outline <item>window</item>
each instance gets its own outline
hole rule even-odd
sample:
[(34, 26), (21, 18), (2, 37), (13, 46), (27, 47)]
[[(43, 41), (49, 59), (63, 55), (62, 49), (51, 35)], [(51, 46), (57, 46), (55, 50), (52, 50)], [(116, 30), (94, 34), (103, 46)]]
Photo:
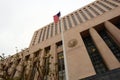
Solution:
[(48, 80), (49, 70), (49, 58), (46, 58), (45, 61), (45, 73), (44, 80)]
[(64, 29), (67, 30), (67, 27), (65, 18), (63, 18), (63, 21)]
[(21, 59), (20, 58), (17, 60), (18, 64), (20, 63)]
[(89, 36), (85, 37), (84, 36), (83, 40), (86, 47), (91, 60), (97, 74), (101, 74), (107, 71), (108, 70), (103, 60), (96, 47), (93, 41), (92, 42), (92, 38)]
[(57, 30), (58, 26), (57, 28), (57, 24), (56, 23), (54, 29), (55, 27), (55, 35), (56, 35), (58, 31)]
[(25, 60), (28, 61), (30, 56), (31, 55), (27, 55), (26, 57), (25, 55)]
[(77, 25), (77, 22), (74, 16), (74, 14), (71, 14), (72, 19), (75, 25)]
[(120, 28), (120, 24), (119, 20), (117, 20), (119, 21), (114, 24), (116, 28), (117, 27), (119, 30)]
[(62, 41), (61, 41), (57, 43), (56, 42), (57, 48), (62, 47)]
[(59, 22), (59, 28), (61, 34), (61, 19)]
[(50, 47), (51, 46), (45, 48), (45, 54), (46, 58), (45, 56), (44, 63), (44, 67), (43, 65), (44, 69), (43, 72), (44, 70), (44, 80), (48, 80), (49, 70), (50, 61), (49, 63), (49, 57), (46, 56), (49, 54), (50, 50)]
[(117, 45), (107, 33), (106, 30), (103, 30), (99, 32), (100, 35), (106, 43), (116, 57), (120, 62), (120, 49)]
[(34, 53), (34, 57), (38, 57), (40, 53), (40, 51), (38, 51)]
[(58, 53), (58, 75), (59, 79), (57, 80), (65, 80), (65, 72), (64, 59), (63, 52), (59, 52), (61, 53)]
[(51, 24), (51, 38), (53, 35), (53, 24)]
[(46, 27), (44, 27), (44, 33), (43, 31), (42, 41), (44, 41), (45, 34), (46, 30)]
[(81, 80), (120, 80), (120, 69), (114, 69), (112, 70), (111, 70), (108, 72), (102, 74), (96, 75), (91, 76), (83, 79), (78, 79)]
[(49, 46), (45, 48), (45, 53), (49, 53), (50, 51), (50, 46)]
[(42, 37), (43, 29), (41, 29), (41, 30), (38, 42), (39, 43)]
[(69, 26), (71, 29), (72, 26), (69, 16), (67, 16)]

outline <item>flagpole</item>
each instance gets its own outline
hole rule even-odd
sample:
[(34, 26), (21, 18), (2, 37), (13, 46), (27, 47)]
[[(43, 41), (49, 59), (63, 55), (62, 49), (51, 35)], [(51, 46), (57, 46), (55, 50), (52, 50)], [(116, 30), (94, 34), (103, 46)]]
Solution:
[[(64, 58), (65, 70), (65, 76), (66, 80), (69, 80), (68, 74), (67, 61), (66, 51), (65, 46), (64, 38), (64, 34), (62, 33), (64, 33), (63, 28), (63, 24), (62, 21), (60, 25), (61, 31), (61, 35), (63, 46), (63, 52)], [(60, 21), (59, 20), (59, 22), (60, 22)]]

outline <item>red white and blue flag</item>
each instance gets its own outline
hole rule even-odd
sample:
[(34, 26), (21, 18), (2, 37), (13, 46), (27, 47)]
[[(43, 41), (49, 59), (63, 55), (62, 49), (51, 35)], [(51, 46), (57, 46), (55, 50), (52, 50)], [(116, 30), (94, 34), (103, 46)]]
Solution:
[(57, 23), (59, 20), (60, 15), (61, 17), (61, 13), (59, 11), (57, 14), (53, 16), (54, 20), (54, 23)]

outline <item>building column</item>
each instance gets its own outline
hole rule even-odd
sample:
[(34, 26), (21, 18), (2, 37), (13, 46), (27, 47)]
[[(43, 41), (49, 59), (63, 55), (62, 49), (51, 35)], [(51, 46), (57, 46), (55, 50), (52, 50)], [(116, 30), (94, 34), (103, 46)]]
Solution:
[(33, 64), (33, 58), (31, 58), (31, 59), (28, 63), (26, 70), (27, 70), (27, 80), (30, 80), (32, 72)]
[(50, 55), (51, 53), (50, 60), (51, 65), (49, 66), (51, 70), (51, 74), (50, 72), (51, 76), (50, 79), (53, 80), (57, 80), (56, 72), (56, 68), (57, 58), (56, 48), (56, 44), (52, 44), (51, 46)]
[(105, 27), (115, 39), (117, 42), (120, 47), (120, 31), (116, 26), (115, 28), (115, 24), (114, 26), (111, 22), (107, 21), (103, 24), (105, 24)]
[(82, 37), (79, 32), (79, 29), (77, 32), (77, 29), (73, 30), (70, 29), (67, 33), (67, 30), (64, 34), (64, 42), (65, 48), (62, 49), (66, 51), (65, 52), (64, 61), (65, 59), (67, 63), (65, 63), (65, 71), (69, 71), (66, 73), (68, 73), (66, 77), (68, 77), (68, 80), (75, 80), (82, 79), (86, 77), (91, 76), (96, 74), (93, 66), (87, 51), (83, 41)]
[(36, 71), (35, 75), (34, 80), (38, 80), (39, 73)]
[(42, 49), (40, 56), (40, 65), (41, 67), (44, 63), (45, 51), (45, 49)]
[(8, 72), (8, 73), (11, 77), (14, 76), (13, 73), (17, 65), (14, 61), (13, 63)]
[(119, 62), (113, 54), (112, 52), (108, 47), (101, 37), (99, 35), (95, 29), (91, 28), (89, 31), (92, 38), (95, 44), (101, 55), (107, 66), (110, 70), (118, 68), (120, 68), (120, 63)]
[[(41, 57), (41, 54), (42, 50), (40, 48), (39, 53), (39, 55), (38, 56), (34, 58), (34, 62), (38, 62), (36, 64), (36, 72), (34, 78), (34, 80), (38, 80), (39, 76), (40, 75), (42, 74), (40, 73), (39, 73), (38, 69), (37, 69), (38, 67), (41, 72), (40, 67), (40, 63), (41, 59), (40, 61)], [(38, 59), (39, 59), (39, 60), (38, 61)]]
[(43, 73), (42, 73), (44, 62), (45, 53), (45, 49), (42, 49), (40, 52), (40, 54), (39, 59), (40, 57), (39, 62), (40, 60), (39, 65), (40, 75), (38, 75), (39, 80), (40, 79), (43, 78)]
[(15, 77), (13, 78), (18, 77), (20, 78), (23, 70), (23, 62), (19, 62), (21, 63), (17, 66), (17, 70), (14, 76)]

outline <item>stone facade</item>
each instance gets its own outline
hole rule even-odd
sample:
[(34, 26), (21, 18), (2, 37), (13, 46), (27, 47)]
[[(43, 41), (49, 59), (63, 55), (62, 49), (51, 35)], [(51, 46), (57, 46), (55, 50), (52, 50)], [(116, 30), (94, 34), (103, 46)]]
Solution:
[[(26, 49), (4, 60), (0, 60), (0, 74), (1, 80), (3, 80), (2, 77), (11, 78), (17, 78), (20, 80), (81, 80), (98, 80), (98, 78), (88, 78), (88, 77), (100, 75), (101, 78), (102, 76), (101, 74), (110, 75), (106, 73), (113, 73), (118, 71), (119, 75), (120, 63), (120, 1), (118, 0), (96, 0), (96, 1), (65, 16), (61, 18), (57, 24), (55, 23), (51, 23), (42, 28), (35, 31), (29, 47)], [(116, 77), (119, 77), (113, 80), (120, 80), (120, 78), (117, 74)], [(63, 36), (61, 34), (62, 32)], [(61, 29), (62, 26), (62, 31)], [(117, 71), (112, 71), (115, 70)]]

